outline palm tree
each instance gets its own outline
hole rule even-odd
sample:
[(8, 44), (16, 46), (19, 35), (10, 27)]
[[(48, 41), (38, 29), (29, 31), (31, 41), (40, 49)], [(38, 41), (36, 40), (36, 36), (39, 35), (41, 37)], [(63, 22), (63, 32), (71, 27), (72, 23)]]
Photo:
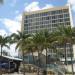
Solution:
[[(9, 36), (2, 36), (2, 35), (0, 35), (1, 57), (3, 52), (3, 47), (11, 48), (9, 47), (8, 43), (9, 43)], [(2, 72), (1, 72), (2, 73)], [(2, 74), (1, 75), (2, 75)]]
[[(34, 56), (34, 52), (36, 52), (36, 47), (34, 43), (33, 42), (32, 37), (31, 37), (27, 39), (27, 42), (26, 47), (27, 53), (29, 57), (28, 58), (28, 63), (31, 64), (36, 65)], [(30, 70), (30, 64), (29, 66), (29, 72)], [(31, 59), (30, 56), (30, 55), (32, 55)]]
[(24, 59), (24, 55), (26, 51), (27, 53), (26, 47), (27, 41), (28, 43), (27, 38), (31, 35), (26, 34), (22, 32), (18, 31), (18, 33), (13, 33), (11, 36), (13, 41), (12, 42), (14, 41), (16, 44), (17, 42), (16, 49), (20, 48), (18, 49), (21, 50), (22, 54), (23, 62), (24, 72), (23, 70), (24, 73), (23, 74), (25, 75), (25, 70)]
[(55, 41), (51, 38), (53, 38), (52, 34), (46, 30), (42, 31), (42, 33), (43, 37), (44, 35), (44, 39), (43, 42), (44, 40), (43, 45), (43, 49), (45, 49), (46, 51), (46, 71), (47, 69), (47, 60), (48, 62), (47, 57), (47, 52), (48, 54), (47, 50), (49, 49), (54, 49), (53, 44), (51, 44)]
[[(47, 49), (52, 48), (52, 44), (51, 43), (55, 40), (51, 39), (52, 37), (48, 31), (46, 30), (42, 30), (44, 31), (40, 31), (33, 35), (33, 41), (37, 48), (38, 54), (38, 66), (40, 66), (41, 62), (40, 64), (40, 55), (45, 48), (46, 52), (46, 67), (45, 72), (47, 68)], [(38, 69), (38, 75), (39, 75), (39, 68)]]
[(8, 48), (9, 48), (9, 44), (8, 46), (9, 40), (9, 36), (5, 36), (5, 37), (0, 35), (0, 40), (1, 52), (1, 57), (2, 55), (2, 49), (4, 46)]
[[(47, 56), (48, 51), (46, 50), (50, 50), (49, 49), (54, 51), (52, 52), (55, 52), (56, 54), (57, 50), (55, 46), (57, 44), (55, 43), (56, 39), (54, 39), (55, 35), (54, 32), (49, 32), (46, 30), (44, 30), (43, 33), (43, 35), (45, 39), (43, 45), (43, 46), (46, 51), (46, 71), (47, 69), (47, 65), (48, 61), (47, 63), (48, 59), (47, 61), (48, 57), (47, 59), (48, 55)], [(52, 56), (52, 60), (53, 59), (56, 59), (57, 61), (58, 57), (55, 57), (53, 58)], [(57, 54), (55, 55), (57, 56)]]
[(35, 44), (38, 54), (38, 75), (39, 75), (39, 68), (41, 63), (40, 62), (40, 55), (44, 47), (43, 46), (45, 39), (43, 35), (42, 31), (38, 32), (33, 35), (33, 43)]
[[(61, 27), (58, 27), (58, 31), (55, 33), (57, 34), (56, 37), (55, 37), (60, 44), (65, 44), (65, 47), (66, 48), (66, 45), (68, 42), (70, 45), (70, 49), (71, 47), (70, 51), (71, 55), (70, 53), (71, 57), (70, 55), (71, 58), (71, 62), (72, 70), (72, 75), (74, 75), (73, 62), (73, 55), (72, 57), (73, 53), (72, 50), (74, 49), (72, 47), (75, 42), (75, 31), (74, 33), (75, 29), (75, 28), (71, 28), (70, 26), (68, 27), (63, 27), (65, 26)], [(67, 49), (65, 49), (65, 63), (67, 63), (66, 50)]]
[(28, 53), (32, 53), (33, 60), (33, 64), (35, 64), (35, 62), (33, 53), (36, 52), (36, 47), (34, 43), (33, 44), (33, 40), (32, 37), (31, 37), (27, 39), (28, 43), (27, 41), (26, 49)]
[[(52, 37), (50, 33), (46, 30), (41, 31), (37, 32), (34, 36), (33, 34), (33, 41), (36, 46), (37, 46), (38, 56), (38, 61), (39, 59), (38, 63), (38, 67), (41, 63), (40, 62), (40, 55), (41, 53), (45, 48), (46, 52), (46, 70), (47, 68), (47, 51), (49, 48), (53, 48), (52, 44), (51, 44), (54, 40), (51, 39)], [(38, 72), (38, 74), (39, 74), (39, 73)]]

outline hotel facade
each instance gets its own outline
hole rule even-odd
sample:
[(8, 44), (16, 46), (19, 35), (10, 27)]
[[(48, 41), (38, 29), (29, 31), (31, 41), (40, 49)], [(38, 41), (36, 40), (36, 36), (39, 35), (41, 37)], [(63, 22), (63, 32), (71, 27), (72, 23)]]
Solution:
[[(49, 31), (50, 32), (55, 31), (56, 30), (58, 26), (60, 26), (64, 25), (66, 28), (66, 26), (70, 26), (73, 27), (73, 25), (72, 14), (70, 5), (66, 5), (66, 6), (57, 7), (46, 9), (36, 11), (28, 12), (24, 12), (22, 16), (22, 18), (21, 31), (27, 33), (25, 34), (30, 34), (35, 33), (41, 30), (45, 30), (45, 29)], [(71, 62), (69, 61), (71, 61), (70, 55), (71, 57), (70, 50), (70, 46), (68, 43), (66, 48), (67, 52), (67, 61)], [(65, 55), (64, 51), (65, 53), (64, 48), (64, 47), (60, 47), (61, 50), (62, 48), (62, 52), (63, 54), (64, 55), (60, 56), (62, 62), (63, 62), (66, 60), (64, 59), (65, 57), (64, 53)], [(72, 50), (73, 55), (73, 59), (75, 62), (74, 58), (75, 60), (75, 50), (74, 49)], [(72, 66), (68, 65), (68, 66), (69, 69), (67, 70), (71, 71), (70, 67)], [(53, 51), (47, 53), (49, 54), (47, 55), (52, 55), (52, 53), (51, 52)], [(72, 47), (74, 48), (74, 46)]]

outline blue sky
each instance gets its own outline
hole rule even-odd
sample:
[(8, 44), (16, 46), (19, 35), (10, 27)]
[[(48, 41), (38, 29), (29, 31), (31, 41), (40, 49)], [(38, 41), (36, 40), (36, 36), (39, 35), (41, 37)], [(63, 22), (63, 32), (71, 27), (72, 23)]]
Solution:
[[(2, 5), (0, 5), (0, 35), (2, 35), (7, 34), (7, 35), (15, 32), (16, 34), (16, 31), (21, 29), (21, 19), (23, 11), (27, 12), (30, 11), (28, 12), (33, 11), (43, 9), (54, 7), (59, 6), (63, 6), (69, 3), (72, 5), (73, 19), (75, 15), (74, 16), (75, 12), (75, 0), (4, 0), (4, 4)], [(13, 47), (10, 52), (14, 52), (13, 53), (12, 55), (16, 55), (16, 54), (14, 50), (14, 46), (11, 47)]]

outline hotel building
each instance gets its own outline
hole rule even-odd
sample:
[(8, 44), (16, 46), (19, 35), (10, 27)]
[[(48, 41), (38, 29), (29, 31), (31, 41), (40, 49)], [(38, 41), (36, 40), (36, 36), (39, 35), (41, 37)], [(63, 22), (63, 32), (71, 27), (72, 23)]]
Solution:
[[(25, 34), (30, 34), (35, 33), (41, 30), (45, 30), (45, 29), (49, 31), (50, 32), (51, 32), (56, 30), (58, 26), (63, 26), (61, 25), (68, 26), (72, 26), (73, 27), (72, 15), (70, 5), (65, 5), (67, 6), (57, 7), (46, 9), (36, 11), (28, 12), (24, 12), (22, 18), (22, 20), (21, 31), (27, 33)], [(72, 59), (69, 59), (71, 55), (70, 52), (70, 48), (68, 43), (66, 48), (67, 52), (67, 61), (70, 61)], [(64, 56), (65, 52), (64, 54), (65, 50), (64, 52), (64, 47), (61, 47), (63, 52), (61, 53), (63, 53), (61, 57), (63, 59), (60, 61), (64, 61), (65, 55)], [(73, 58), (75, 58), (75, 52), (73, 48), (72, 52), (73, 54)], [(48, 51), (48, 55), (49, 55), (53, 54), (51, 52), (53, 51), (49, 52)]]

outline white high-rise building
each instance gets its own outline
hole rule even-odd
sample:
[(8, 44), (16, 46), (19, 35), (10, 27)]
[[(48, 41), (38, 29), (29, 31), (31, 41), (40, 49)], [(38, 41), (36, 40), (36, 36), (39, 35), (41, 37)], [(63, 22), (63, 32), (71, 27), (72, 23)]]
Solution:
[[(50, 32), (55, 31), (56, 30), (58, 26), (63, 26), (61, 25), (68, 26), (72, 26), (73, 28), (73, 23), (71, 10), (70, 5), (66, 5), (66, 6), (57, 7), (46, 9), (36, 11), (28, 12), (24, 12), (22, 18), (21, 31), (26, 33), (27, 34), (35, 33), (41, 30), (45, 30), (45, 29), (49, 31)], [(67, 49), (67, 61), (70, 62), (71, 61), (70, 56), (71, 56), (70, 51), (70, 47), (69, 46), (71, 45), (67, 44), (66, 51)], [(64, 61), (65, 56), (64, 55), (64, 47), (62, 47), (63, 49), (62, 51), (63, 55), (61, 58), (63, 58), (62, 61)], [(73, 55), (73, 60), (75, 57), (75, 53), (74, 48), (72, 51)]]
[(72, 18), (70, 6), (64, 6), (62, 7), (55, 7), (53, 8), (40, 10), (31, 12), (24, 12), (22, 18), (22, 23), (21, 30), (26, 32), (27, 34), (30, 33), (35, 33), (40, 30), (46, 29), (50, 31), (51, 31), (55, 30), (58, 25), (62, 25), (67, 26), (72, 25), (73, 26)]

